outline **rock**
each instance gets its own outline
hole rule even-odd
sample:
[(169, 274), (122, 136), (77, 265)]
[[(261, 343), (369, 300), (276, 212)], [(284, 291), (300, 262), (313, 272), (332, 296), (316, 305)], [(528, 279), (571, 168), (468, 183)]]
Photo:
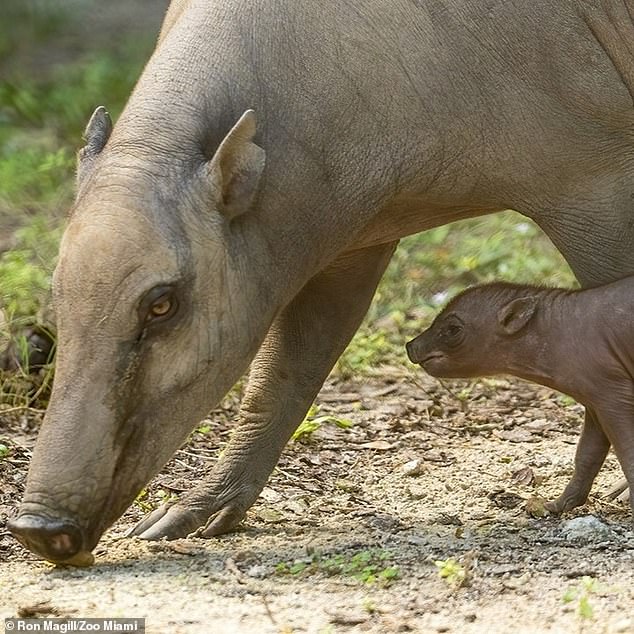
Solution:
[(402, 467), (402, 471), (404, 475), (412, 477), (418, 476), (422, 474), (426, 470), (425, 466), (422, 461), (418, 459), (414, 459), (406, 463)]
[(616, 536), (611, 528), (593, 515), (589, 515), (571, 519), (562, 523), (560, 529), (562, 536), (568, 541), (599, 542), (613, 539)]
[(261, 579), (266, 578), (268, 574), (268, 570), (266, 566), (260, 564), (256, 564), (251, 566), (247, 569), (245, 573), (248, 577)]
[(531, 577), (531, 572), (526, 572), (519, 576), (506, 578), (502, 582), (503, 586), (508, 589), (516, 590), (526, 585), (530, 581)]

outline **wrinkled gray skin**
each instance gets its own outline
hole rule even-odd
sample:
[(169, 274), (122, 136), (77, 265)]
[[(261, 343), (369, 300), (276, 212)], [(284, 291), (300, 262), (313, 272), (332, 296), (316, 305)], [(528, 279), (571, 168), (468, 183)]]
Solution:
[(53, 291), (59, 331), (59, 352), (54, 390), (33, 458), (24, 500), (10, 529), (32, 550), (54, 561), (81, 561), (202, 418), (253, 362), (237, 431), (210, 476), (170, 508), (157, 510), (135, 530), (143, 538), (179, 537), (197, 530), (206, 537), (233, 529), (258, 496), (287, 441), (361, 321), (399, 238), (454, 220), (512, 208), (536, 220), (563, 253), (583, 285), (595, 285), (634, 271), (634, 64), (634, 2), (619, 0), (448, 0), (322, 0), (178, 0), (169, 8), (157, 47), (110, 136), (104, 112), (95, 114), (79, 169), (78, 195), (61, 247)]
[(557, 514), (585, 503), (594, 480), (612, 444), (630, 487), (630, 505), (634, 508), (634, 349), (634, 277), (628, 277), (607, 285), (582, 291), (540, 288), (500, 283), (471, 288), (454, 298), (436, 318), (430, 327), (407, 345), (408, 357), (434, 377), (463, 378), (509, 374), (547, 386), (568, 394), (585, 405), (587, 414), (575, 458), (575, 471), (563, 493), (546, 507)]

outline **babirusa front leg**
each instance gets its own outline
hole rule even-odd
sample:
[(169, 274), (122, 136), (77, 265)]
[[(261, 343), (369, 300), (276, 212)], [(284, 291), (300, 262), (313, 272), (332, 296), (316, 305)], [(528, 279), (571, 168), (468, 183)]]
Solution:
[(298, 295), (279, 314), (252, 365), (240, 416), (241, 420), (221, 458), (207, 479), (170, 508), (157, 510), (137, 527), (132, 533), (148, 539), (181, 537), (198, 529), (198, 534), (207, 537), (229, 531), (239, 523), (250, 506), (254, 503), (278, 460), (284, 446), (305, 415), (334, 364), (356, 331), (366, 312), (381, 276), (394, 250), (396, 243), (373, 247), (345, 254), (325, 270), (309, 281)]

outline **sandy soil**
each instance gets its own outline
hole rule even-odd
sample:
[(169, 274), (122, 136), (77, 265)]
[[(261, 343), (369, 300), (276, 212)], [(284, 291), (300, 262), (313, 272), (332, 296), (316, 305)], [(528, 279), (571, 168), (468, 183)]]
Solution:
[[(581, 419), (581, 408), (549, 390), (507, 380), (440, 384), (426, 377), (395, 368), (382, 370), (382, 377), (353, 383), (329, 382), (318, 399), (319, 412), (354, 421), (348, 430), (327, 422), (303, 442), (292, 442), (240, 532), (212, 540), (189, 539), (153, 544), (121, 537), (143, 513), (142, 506), (155, 503), (164, 495), (181, 491), (204, 471), (226, 442), (233, 424), (237, 395), (229, 398), (154, 481), (145, 496), (118, 522), (97, 547), (97, 564), (88, 569), (58, 568), (34, 559), (14, 542), (3, 527), (21, 492), (36, 426), (28, 415), (0, 420), (0, 438), (12, 451), (0, 464), (0, 617), (28, 614), (72, 616), (145, 617), (151, 633), (432, 632), (481, 633), (634, 632), (634, 536), (629, 509), (624, 504), (604, 501), (601, 496), (621, 475), (617, 462), (610, 456), (596, 483), (589, 504), (561, 518), (531, 516), (526, 506), (540, 511), (536, 496), (555, 497), (569, 477)], [(595, 527), (576, 538), (572, 532), (572, 518), (596, 516)], [(443, 578), (436, 562), (454, 558), (460, 566), (453, 577)]]

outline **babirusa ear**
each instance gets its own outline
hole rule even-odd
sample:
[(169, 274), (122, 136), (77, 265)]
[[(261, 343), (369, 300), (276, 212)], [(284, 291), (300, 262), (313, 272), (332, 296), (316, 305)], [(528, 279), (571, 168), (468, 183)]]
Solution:
[(109, 138), (112, 131), (112, 121), (108, 112), (103, 106), (99, 106), (95, 110), (90, 119), (84, 133), (85, 145), (79, 152), (78, 157), (78, 183), (85, 176), (96, 156), (101, 152)]
[(497, 317), (500, 325), (505, 334), (510, 335), (517, 333), (527, 324), (536, 312), (538, 304), (538, 298), (531, 296), (512, 300), (499, 309)]
[(220, 145), (208, 165), (211, 179), (215, 187), (218, 208), (227, 218), (231, 219), (248, 210), (256, 194), (265, 163), (265, 151), (253, 142), (256, 131), (256, 118), (253, 110), (247, 110), (229, 132)]

